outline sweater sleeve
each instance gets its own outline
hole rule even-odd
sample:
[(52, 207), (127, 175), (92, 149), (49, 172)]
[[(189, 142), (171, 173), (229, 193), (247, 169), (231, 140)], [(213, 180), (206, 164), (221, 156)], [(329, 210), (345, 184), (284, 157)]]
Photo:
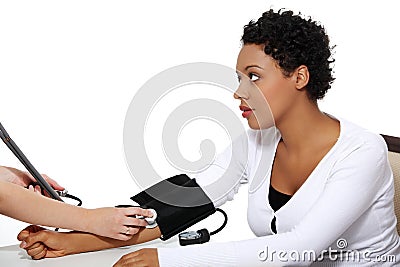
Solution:
[[(301, 253), (312, 250), (318, 256), (325, 249), (339, 238), (372, 204), (376, 200), (377, 194), (383, 184), (387, 153), (385, 148), (379, 140), (375, 142), (364, 144), (336, 162), (320, 197), (301, 221), (289, 232), (246, 240), (222, 243), (210, 243), (205, 245), (180, 248), (162, 248), (158, 250), (160, 266), (276, 266), (298, 266), (311, 264), (312, 259), (306, 258), (299, 261), (289, 257), (288, 252), (295, 251)], [(275, 257), (267, 257), (262, 253), (267, 247), (269, 252), (275, 251)], [(225, 264), (221, 257), (226, 259)]]
[(249, 137), (247, 134), (243, 134), (233, 141), (232, 144), (225, 148), (223, 152), (217, 155), (213, 162), (195, 174), (194, 177), (203, 190), (212, 201), (215, 207), (221, 206), (227, 201), (233, 200), (235, 194), (238, 192), (240, 185), (247, 182), (248, 174), (248, 167), (249, 155), (254, 154), (252, 150), (254, 150), (253, 146), (249, 146)]

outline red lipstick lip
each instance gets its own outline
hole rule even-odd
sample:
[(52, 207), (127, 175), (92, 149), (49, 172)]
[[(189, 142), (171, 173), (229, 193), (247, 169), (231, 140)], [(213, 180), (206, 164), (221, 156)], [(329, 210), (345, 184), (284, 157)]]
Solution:
[(240, 108), (239, 109), (242, 111), (251, 111), (252, 109), (246, 106), (242, 105), (238, 107)]
[(249, 117), (253, 111), (252, 109), (246, 106), (242, 105), (240, 106), (239, 107), (242, 112), (242, 117), (245, 118)]
[(243, 111), (242, 116), (243, 118), (247, 118), (252, 114), (252, 110), (246, 110), (248, 111)]

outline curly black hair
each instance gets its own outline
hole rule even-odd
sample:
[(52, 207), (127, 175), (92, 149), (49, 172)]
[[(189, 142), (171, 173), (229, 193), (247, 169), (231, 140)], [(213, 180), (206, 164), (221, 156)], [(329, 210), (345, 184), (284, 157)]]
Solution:
[(304, 64), (308, 68), (310, 75), (309, 81), (306, 87), (309, 98), (313, 101), (323, 98), (334, 80), (330, 64), (334, 62), (331, 53), (334, 47), (330, 47), (329, 40), (324, 28), (310, 18), (304, 19), (300, 15), (296, 15), (291, 11), (284, 11), (280, 10), (276, 12), (271, 9), (265, 12), (257, 21), (250, 21), (244, 28), (244, 32), (241, 40), (244, 44), (261, 44), (265, 45), (264, 50), (265, 54), (269, 55), (277, 62), (283, 73), (286, 77), (290, 76), (297, 67)]

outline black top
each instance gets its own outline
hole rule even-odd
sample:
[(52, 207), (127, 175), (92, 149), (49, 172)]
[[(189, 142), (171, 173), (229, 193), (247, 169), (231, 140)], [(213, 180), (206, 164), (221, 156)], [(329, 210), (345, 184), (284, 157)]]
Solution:
[(278, 191), (270, 185), (269, 196), (268, 195), (270, 205), (275, 212), (283, 206), (290, 200), (292, 196), (290, 195), (288, 195)]
[[(270, 205), (275, 212), (281, 208), (283, 206), (290, 200), (292, 196), (290, 195), (288, 195), (278, 191), (272, 187), (271, 183), (270, 185), (269, 193), (268, 197)], [(271, 222), (271, 230), (275, 233), (277, 233), (276, 228), (276, 219), (275, 216)]]

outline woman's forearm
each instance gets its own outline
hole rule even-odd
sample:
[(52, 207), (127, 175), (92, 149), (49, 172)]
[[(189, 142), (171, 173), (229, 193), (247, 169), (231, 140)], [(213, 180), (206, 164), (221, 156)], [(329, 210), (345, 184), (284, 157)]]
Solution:
[(75, 230), (84, 231), (88, 230), (87, 220), (80, 220), (77, 218), (87, 218), (89, 210), (74, 206), (45, 197), (14, 184), (8, 182), (0, 181), (0, 213), (5, 215), (28, 223)]
[(103, 237), (95, 235), (88, 233), (76, 232), (72, 232), (66, 233), (64, 238), (60, 237), (60, 239), (67, 240), (66, 249), (66, 255), (86, 252), (95, 251), (106, 249), (126, 246), (138, 244), (150, 241), (158, 238), (162, 235), (158, 227), (156, 227), (151, 229), (141, 228), (138, 233), (134, 235), (130, 240), (124, 241), (108, 238)]

